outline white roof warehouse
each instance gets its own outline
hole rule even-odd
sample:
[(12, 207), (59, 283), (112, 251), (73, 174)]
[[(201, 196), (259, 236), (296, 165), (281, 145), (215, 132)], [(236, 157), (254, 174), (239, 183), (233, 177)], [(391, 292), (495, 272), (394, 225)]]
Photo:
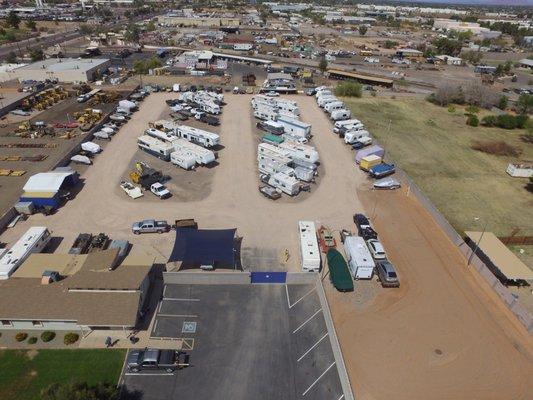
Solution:
[(63, 59), (47, 59), (26, 65), (3, 72), (0, 80), (8, 80), (17, 79), (20, 81), (33, 79), (34, 80), (41, 80), (57, 78), (61, 82), (73, 82), (77, 81), (86, 82), (95, 80), (97, 73), (103, 72), (110, 66), (111, 62), (109, 59), (81, 59), (65, 58)]

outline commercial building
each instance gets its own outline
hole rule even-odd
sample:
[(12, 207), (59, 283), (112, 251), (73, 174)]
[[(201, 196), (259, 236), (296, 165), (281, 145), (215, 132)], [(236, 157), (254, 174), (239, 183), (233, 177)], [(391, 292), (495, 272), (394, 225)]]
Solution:
[(108, 59), (76, 59), (72, 58), (54, 59), (51, 58), (15, 68), (6, 70), (0, 80), (9, 80), (16, 79), (20, 81), (27, 80), (32, 80), (43, 81), (47, 79), (56, 79), (60, 82), (87, 82), (96, 80), (101, 73), (105, 72), (112, 62)]
[(139, 255), (130, 255), (116, 268), (119, 249), (110, 249), (83, 255), (59, 254), (33, 254), (21, 265), (13, 276), (0, 284), (0, 328), (22, 330), (40, 329), (81, 331), (85, 333), (100, 329), (132, 329), (136, 327), (139, 318), (143, 313), (146, 299), (149, 291), (154, 257)]
[(240, 18), (238, 17), (203, 15), (189, 15), (167, 14), (158, 18), (159, 23), (165, 26), (173, 26), (196, 27), (211, 27), (234, 26), (240, 26)]
[(330, 79), (349, 80), (354, 80), (364, 84), (377, 85), (387, 87), (393, 87), (393, 79), (368, 75), (355, 72), (346, 71), (334, 69), (328, 69), (327, 73)]

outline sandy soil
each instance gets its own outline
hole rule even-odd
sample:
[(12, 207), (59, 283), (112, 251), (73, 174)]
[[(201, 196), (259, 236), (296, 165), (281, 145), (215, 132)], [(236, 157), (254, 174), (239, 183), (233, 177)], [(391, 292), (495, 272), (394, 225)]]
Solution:
[(376, 281), (357, 281), (355, 295), (337, 293), (328, 281), (326, 285), (335, 324), (353, 388), (357, 397), (364, 400), (393, 399), (528, 399), (532, 392), (533, 354), (531, 337), (473, 271), (466, 268), (464, 259), (419, 203), (402, 192), (380, 192), (362, 191), (358, 193), (369, 216), (374, 216), (373, 222), (392, 262), (396, 265), (401, 283), (401, 289), (382, 289)]

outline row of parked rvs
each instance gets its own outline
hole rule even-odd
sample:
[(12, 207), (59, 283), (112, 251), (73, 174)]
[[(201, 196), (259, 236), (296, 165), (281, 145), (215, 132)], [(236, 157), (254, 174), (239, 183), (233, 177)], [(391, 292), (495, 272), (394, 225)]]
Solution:
[(334, 121), (340, 121), (349, 119), (351, 116), (351, 112), (346, 108), (344, 103), (334, 96), (331, 90), (326, 87), (320, 87), (315, 89), (316, 91), (315, 95), (317, 103), (319, 107), (323, 108), (325, 112), (329, 114), (330, 119)]

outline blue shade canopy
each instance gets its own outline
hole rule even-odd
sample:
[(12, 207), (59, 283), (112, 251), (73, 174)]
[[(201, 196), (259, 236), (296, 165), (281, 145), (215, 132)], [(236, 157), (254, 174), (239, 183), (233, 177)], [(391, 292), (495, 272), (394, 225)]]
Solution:
[(233, 267), (235, 262), (234, 249), (234, 240), (236, 229), (214, 230), (199, 230), (187, 228), (178, 228), (176, 231), (176, 238), (174, 246), (168, 262), (172, 262), (181, 261), (187, 264), (214, 265), (229, 266)]

